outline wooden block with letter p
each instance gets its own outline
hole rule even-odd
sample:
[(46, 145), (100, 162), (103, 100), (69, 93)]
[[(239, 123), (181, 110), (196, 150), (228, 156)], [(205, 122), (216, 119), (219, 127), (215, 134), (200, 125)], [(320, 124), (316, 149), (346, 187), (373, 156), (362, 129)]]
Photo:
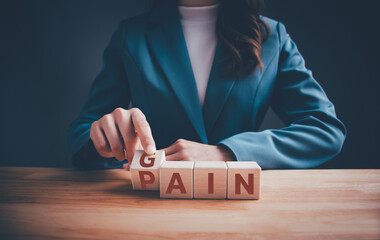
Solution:
[(196, 161), (194, 167), (194, 198), (219, 199), (226, 199), (227, 187), (227, 166), (225, 162), (213, 161)]
[(134, 155), (130, 168), (132, 180), (133, 189), (142, 190), (160, 190), (159, 179), (159, 173), (161, 165), (165, 162), (165, 152), (161, 150), (157, 151), (154, 155), (148, 155), (142, 150), (137, 150)]
[(245, 162), (239, 161), (241, 162), (227, 162), (228, 172), (228, 184), (227, 199), (260, 199), (260, 181), (261, 169), (259, 165), (255, 162)]
[(193, 176), (194, 162), (190, 161), (165, 161), (160, 170), (160, 198), (193, 198)]

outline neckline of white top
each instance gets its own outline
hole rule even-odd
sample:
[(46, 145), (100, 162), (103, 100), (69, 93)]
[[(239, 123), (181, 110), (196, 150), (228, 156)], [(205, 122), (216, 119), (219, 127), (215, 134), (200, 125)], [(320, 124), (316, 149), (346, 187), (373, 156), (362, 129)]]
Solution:
[(178, 5), (178, 9), (180, 13), (181, 17), (181, 22), (184, 23), (193, 23), (197, 24), (198, 23), (211, 23), (216, 21), (218, 11), (219, 3), (203, 6), (188, 6)]

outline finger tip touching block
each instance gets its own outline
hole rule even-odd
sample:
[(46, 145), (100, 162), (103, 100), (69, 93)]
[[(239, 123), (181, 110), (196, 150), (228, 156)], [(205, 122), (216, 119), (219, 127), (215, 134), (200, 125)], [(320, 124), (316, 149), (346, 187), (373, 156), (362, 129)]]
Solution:
[(152, 155), (148, 155), (142, 150), (137, 150), (133, 158), (130, 169), (131, 173), (133, 189), (136, 190), (159, 190), (159, 174), (161, 165), (165, 162), (165, 152), (161, 150)]

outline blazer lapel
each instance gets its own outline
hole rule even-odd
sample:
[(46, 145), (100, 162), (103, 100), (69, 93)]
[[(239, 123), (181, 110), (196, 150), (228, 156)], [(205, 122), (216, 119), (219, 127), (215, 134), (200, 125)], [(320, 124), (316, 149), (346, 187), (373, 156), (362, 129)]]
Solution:
[[(226, 76), (221, 76), (228, 63), (227, 61), (220, 62), (226, 55), (226, 47), (218, 42), (212, 67), (206, 92), (205, 100), (202, 111), (205, 123), (205, 127), (208, 135), (211, 134), (213, 127), (221, 113), (228, 98), (234, 85), (237, 80), (234, 74), (230, 74)], [(258, 68), (251, 75), (243, 74), (241, 78), (248, 78), (252, 81), (256, 81), (256, 89), (259, 84), (266, 69), (266, 67), (272, 60), (278, 48), (275, 48), (277, 39), (274, 37), (269, 37), (262, 46), (261, 59), (264, 65), (264, 68), (262, 74)], [(246, 64), (243, 71), (247, 71), (250, 65)]]
[(175, 94), (203, 143), (207, 144), (208, 142), (202, 114), (202, 110), (200, 105), (199, 98), (190, 60), (180, 20), (180, 16), (175, 1), (168, 1), (151, 13), (150, 18), (151, 28), (146, 32), (146, 36), (150, 50), (155, 58), (156, 63), (161, 67), (164, 76), (171, 86)]
[(202, 109), (205, 122), (205, 126), (207, 133), (210, 133), (212, 127), (215, 123), (222, 110), (231, 90), (235, 83), (236, 79), (231, 73), (227, 76), (222, 76), (222, 73), (227, 65), (226, 61), (221, 62), (222, 58), (226, 56), (225, 49), (221, 44), (220, 41), (218, 41), (215, 52), (213, 63), (211, 69), (204, 102), (203, 109)]

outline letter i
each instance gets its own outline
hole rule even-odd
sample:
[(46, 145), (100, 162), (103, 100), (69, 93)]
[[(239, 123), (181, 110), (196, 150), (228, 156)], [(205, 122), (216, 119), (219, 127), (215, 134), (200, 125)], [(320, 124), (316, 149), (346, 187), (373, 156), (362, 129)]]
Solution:
[(214, 192), (214, 173), (208, 173), (208, 194), (213, 194)]

